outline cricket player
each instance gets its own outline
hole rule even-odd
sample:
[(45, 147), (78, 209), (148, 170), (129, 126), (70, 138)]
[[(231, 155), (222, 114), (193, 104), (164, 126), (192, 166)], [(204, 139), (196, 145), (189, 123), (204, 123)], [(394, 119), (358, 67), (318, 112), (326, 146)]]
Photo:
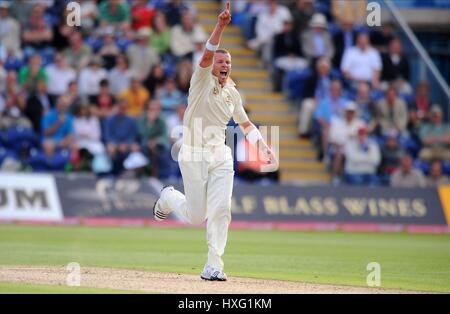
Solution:
[(225, 9), (218, 17), (218, 21), (213, 32), (206, 45), (201, 59), (191, 79), (188, 101), (188, 105), (183, 121), (183, 137), (178, 159), (184, 185), (184, 195), (170, 186), (163, 188), (160, 197), (155, 204), (153, 210), (155, 219), (159, 221), (163, 220), (172, 212), (190, 224), (201, 224), (206, 220), (208, 252), (207, 262), (201, 274), (201, 279), (213, 281), (226, 281), (227, 277), (223, 270), (225, 265), (222, 260), (227, 240), (228, 229), (231, 219), (231, 202), (234, 172), (231, 150), (225, 143), (225, 135), (226, 127), (232, 117), (240, 126), (250, 143), (258, 146), (269, 166), (275, 171), (278, 167), (278, 160), (263, 139), (260, 132), (249, 120), (244, 110), (241, 97), (230, 77), (231, 69), (231, 55), (227, 51), (218, 49), (222, 33), (231, 20), (230, 3), (228, 2)]

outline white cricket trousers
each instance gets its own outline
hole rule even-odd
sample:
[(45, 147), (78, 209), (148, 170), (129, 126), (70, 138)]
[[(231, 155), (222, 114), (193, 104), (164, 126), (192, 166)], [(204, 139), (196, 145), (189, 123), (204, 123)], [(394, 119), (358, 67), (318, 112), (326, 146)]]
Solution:
[(234, 175), (232, 154), (230, 148), (226, 144), (213, 148), (195, 148), (187, 145), (183, 145), (179, 154), (179, 164), (183, 180), (185, 194), (175, 190), (174, 192), (167, 194), (166, 203), (170, 209), (174, 211), (177, 216), (189, 223), (195, 225), (203, 223), (206, 219), (208, 254), (207, 265), (219, 270), (223, 270), (224, 265), (222, 260), (227, 240), (228, 229), (231, 219), (231, 201)]

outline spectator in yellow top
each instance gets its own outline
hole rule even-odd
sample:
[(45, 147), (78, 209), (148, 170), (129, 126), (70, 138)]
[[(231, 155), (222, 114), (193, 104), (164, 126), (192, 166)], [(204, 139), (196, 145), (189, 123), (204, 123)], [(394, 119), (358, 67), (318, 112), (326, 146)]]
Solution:
[(135, 77), (131, 79), (130, 87), (123, 92), (120, 96), (120, 98), (125, 99), (129, 104), (127, 112), (130, 115), (136, 117), (140, 115), (143, 112), (145, 104), (146, 104), (150, 96), (150, 94), (146, 88), (142, 86), (141, 82)]

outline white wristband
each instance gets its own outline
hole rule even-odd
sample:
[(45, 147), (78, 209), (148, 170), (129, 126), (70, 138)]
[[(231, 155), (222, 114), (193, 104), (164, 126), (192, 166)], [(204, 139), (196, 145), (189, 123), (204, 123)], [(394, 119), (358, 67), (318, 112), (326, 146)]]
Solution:
[(208, 41), (205, 46), (209, 51), (213, 51), (214, 52), (218, 50), (219, 46), (220, 45), (213, 45)]
[(259, 140), (263, 139), (263, 138), (260, 132), (257, 128), (253, 128), (247, 135), (247, 138), (249, 142), (253, 145), (255, 145), (258, 141)]

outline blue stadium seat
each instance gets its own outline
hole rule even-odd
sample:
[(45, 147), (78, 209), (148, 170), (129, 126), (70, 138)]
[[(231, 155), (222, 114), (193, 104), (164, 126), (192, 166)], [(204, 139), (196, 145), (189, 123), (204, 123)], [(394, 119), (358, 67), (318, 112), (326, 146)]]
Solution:
[(3, 161), (7, 158), (12, 158), (18, 161), (20, 160), (18, 156), (15, 152), (2, 147), (0, 147), (0, 166), (2, 165)]
[(313, 74), (311, 69), (308, 68), (304, 70), (295, 71), (291, 71), (287, 73), (284, 79), (284, 88), (287, 89), (289, 99), (294, 100), (300, 100), (303, 95), (303, 91), (306, 80)]

